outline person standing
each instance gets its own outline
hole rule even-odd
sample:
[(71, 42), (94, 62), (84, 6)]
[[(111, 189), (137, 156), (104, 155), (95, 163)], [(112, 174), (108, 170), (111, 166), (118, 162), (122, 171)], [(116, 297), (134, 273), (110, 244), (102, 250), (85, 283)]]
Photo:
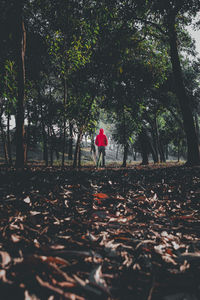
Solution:
[(99, 129), (99, 133), (96, 137), (95, 141), (95, 145), (99, 146), (98, 147), (98, 154), (99, 152), (97, 163), (97, 167), (99, 166), (99, 162), (101, 167), (101, 156), (102, 158), (102, 166), (105, 167), (105, 148), (108, 144), (108, 140), (106, 134), (105, 136), (104, 131), (101, 127), (100, 131)]

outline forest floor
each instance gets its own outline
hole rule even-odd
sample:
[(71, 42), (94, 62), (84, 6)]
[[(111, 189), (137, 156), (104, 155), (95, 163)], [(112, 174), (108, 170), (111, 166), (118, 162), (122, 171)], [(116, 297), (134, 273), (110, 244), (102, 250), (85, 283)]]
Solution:
[(152, 165), (145, 167), (137, 166), (130, 168), (107, 168), (97, 169), (89, 167), (76, 170), (69, 168), (62, 169), (56, 168), (33, 167), (21, 172), (1, 168), (0, 178), (0, 299), (5, 300), (21, 299), (30, 300), (45, 299), (52, 300), (56, 299), (91, 300), (95, 299), (126, 300), (200, 300), (200, 167), (187, 167), (183, 165), (167, 164), (163, 165)]

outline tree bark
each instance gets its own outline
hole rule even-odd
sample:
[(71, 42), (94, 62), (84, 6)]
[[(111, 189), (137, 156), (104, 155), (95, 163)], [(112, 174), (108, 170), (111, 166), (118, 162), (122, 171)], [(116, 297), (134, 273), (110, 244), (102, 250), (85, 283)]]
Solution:
[(75, 149), (74, 156), (73, 166), (75, 169), (78, 165), (78, 162), (80, 150), (80, 145), (82, 137), (82, 132), (79, 132), (78, 135)]
[(149, 140), (149, 144), (150, 152), (151, 152), (154, 163), (158, 163), (158, 152), (155, 150), (153, 141), (150, 140), (152, 139), (147, 139)]
[(2, 123), (2, 120), (0, 116), (0, 121), (1, 137), (3, 145), (4, 153), (5, 161), (6, 165), (10, 165), (9, 164), (8, 150), (7, 147), (6, 134), (3, 127), (4, 127)]
[(147, 135), (145, 129), (142, 129), (141, 133), (139, 135), (139, 140), (141, 148), (142, 162), (141, 164), (143, 165), (147, 165), (149, 164), (148, 157), (148, 146)]
[(16, 1), (16, 24), (17, 28), (15, 29), (16, 37), (15, 35), (16, 47), (16, 57), (15, 57), (17, 72), (17, 87), (18, 89), (16, 107), (16, 168), (20, 169), (24, 169), (25, 159), (25, 149), (24, 132), (25, 134), (24, 127), (24, 97), (25, 75), (25, 60), (26, 38), (26, 33), (24, 24), (22, 16), (23, 5), (23, 1)]
[[(42, 103), (40, 103), (40, 107), (41, 119), (42, 130), (43, 144), (43, 159), (45, 162), (46, 168), (48, 165), (48, 147), (47, 134), (45, 128), (44, 118), (43, 113)], [(40, 92), (39, 95), (40, 97)], [(41, 101), (41, 96), (40, 99)]]
[(187, 165), (200, 165), (200, 156), (197, 137), (195, 129), (193, 117), (190, 105), (188, 96), (183, 82), (182, 73), (178, 51), (177, 46), (177, 36), (175, 26), (175, 17), (172, 13), (170, 16), (168, 25), (169, 31), (170, 54), (173, 71), (175, 86), (176, 95), (179, 101), (183, 119), (184, 130), (186, 135), (187, 141)]
[(125, 116), (124, 105), (123, 106), (123, 112), (122, 110), (123, 118), (123, 149), (124, 147), (123, 160), (122, 167), (126, 167), (126, 163), (128, 154), (128, 146), (129, 146), (128, 144), (126, 134), (127, 136), (126, 131), (127, 131), (126, 128), (126, 120)]
[(91, 137), (91, 147), (90, 152), (92, 153), (93, 152), (95, 156), (96, 154), (96, 150), (95, 145), (94, 134), (91, 134), (90, 139)]
[(178, 145), (177, 156), (177, 160), (179, 163), (180, 159), (180, 139), (178, 139)]
[(66, 108), (67, 92), (66, 80), (64, 77), (64, 84), (63, 82), (64, 88), (63, 105), (64, 106), (63, 119), (63, 141), (62, 158), (62, 167), (64, 167), (65, 159), (66, 142)]
[(80, 169), (81, 165), (81, 159), (82, 157), (81, 144), (79, 148), (78, 159), (78, 166)]
[(53, 140), (51, 127), (53, 125), (48, 126), (48, 136), (50, 143), (50, 165), (52, 168), (53, 164)]
[(165, 145), (165, 155), (167, 161), (169, 158), (169, 152), (168, 145), (169, 144)]
[(30, 116), (30, 110), (28, 105), (27, 108), (27, 115), (28, 123), (26, 133), (26, 164), (28, 160), (28, 154), (30, 146), (31, 137), (30, 136), (30, 129), (31, 125)]
[(122, 167), (126, 167), (128, 154), (128, 150), (129, 146), (127, 142), (124, 146), (124, 150), (123, 159)]
[(151, 129), (150, 131), (151, 135), (151, 139), (148, 139), (148, 137), (145, 129), (146, 139), (147, 140), (149, 140), (149, 146), (152, 156), (154, 163), (158, 163), (159, 161), (159, 157), (158, 140), (157, 136), (158, 134), (157, 129), (156, 112), (154, 117), (153, 121), (148, 114), (147, 115), (147, 111), (145, 114), (145, 119), (149, 122)]
[(12, 166), (12, 153), (11, 148), (10, 133), (10, 115), (8, 112), (7, 121), (7, 148), (8, 158), (8, 162), (9, 166)]
[(160, 161), (162, 162), (166, 162), (165, 152), (164, 151), (164, 147), (161, 140), (159, 138), (159, 147)]
[(73, 125), (70, 121), (69, 124), (70, 135), (69, 142), (69, 146), (68, 159), (71, 160), (74, 158), (72, 157), (73, 151)]

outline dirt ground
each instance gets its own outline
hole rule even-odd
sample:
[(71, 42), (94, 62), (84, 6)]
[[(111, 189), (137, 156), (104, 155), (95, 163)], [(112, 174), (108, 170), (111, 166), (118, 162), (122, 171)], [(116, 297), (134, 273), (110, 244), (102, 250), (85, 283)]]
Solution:
[(146, 167), (138, 166), (126, 168), (114, 168), (110, 167), (99, 169), (88, 167), (77, 170), (70, 168), (61, 169), (57, 167), (52, 168), (32, 167), (22, 172), (17, 172), (13, 169), (1, 168), (0, 180), (0, 292), (2, 299), (82, 299), (102, 299), (119, 300), (123, 299), (150, 300), (200, 300), (200, 214), (199, 210), (200, 202), (200, 167), (191, 168), (174, 164), (164, 165), (151, 165)]

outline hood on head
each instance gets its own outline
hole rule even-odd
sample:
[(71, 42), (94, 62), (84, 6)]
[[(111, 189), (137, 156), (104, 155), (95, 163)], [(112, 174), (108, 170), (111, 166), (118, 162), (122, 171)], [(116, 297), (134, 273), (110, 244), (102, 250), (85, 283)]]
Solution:
[(100, 134), (103, 134), (104, 132), (105, 131), (101, 128), (99, 131)]

